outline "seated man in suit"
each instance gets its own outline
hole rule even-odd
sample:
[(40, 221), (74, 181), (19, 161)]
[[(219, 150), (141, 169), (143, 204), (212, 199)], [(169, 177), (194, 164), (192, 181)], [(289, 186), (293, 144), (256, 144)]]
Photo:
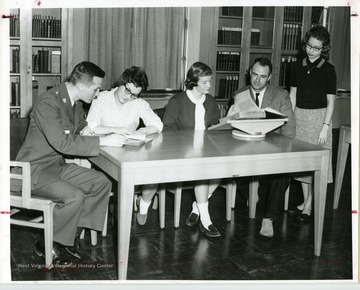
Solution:
[[(73, 164), (66, 164), (63, 156), (78, 156), (87, 157), (99, 155), (99, 146), (122, 146), (125, 140), (125, 136), (114, 134), (103, 137), (89, 136), (83, 136), (82, 130), (87, 124), (81, 102), (90, 103), (97, 96), (105, 74), (98, 66), (90, 62), (82, 62), (75, 67), (71, 74), (69, 81), (51, 89), (38, 97), (31, 112), (28, 131), (25, 139), (17, 155), (16, 160), (30, 162), (31, 170), (32, 194), (52, 200), (57, 203), (54, 209), (53, 259), (60, 262), (61, 254), (63, 249), (76, 258), (81, 259), (81, 253), (78, 246), (78, 238), (82, 228), (90, 228), (100, 231), (103, 227), (111, 186), (111, 182), (100, 172)], [(44, 239), (40, 237), (34, 248), (35, 253), (44, 257)], [(63, 259), (63, 264), (71, 261)]]
[[(294, 137), (296, 132), (295, 120), (288, 92), (285, 90), (269, 84), (272, 71), (272, 64), (270, 60), (266, 58), (256, 58), (250, 70), (250, 85), (240, 89), (234, 93), (234, 104), (229, 110), (228, 115), (236, 113), (240, 110), (239, 105), (241, 102), (239, 93), (248, 90), (253, 100), (260, 108), (264, 108), (268, 107), (274, 109), (288, 117), (288, 122), (283, 126), (275, 131), (276, 132), (289, 137)], [(283, 205), (285, 192), (289, 184), (289, 174), (273, 174), (275, 175), (261, 176), (260, 179), (260, 186), (259, 190), (265, 190), (266, 199), (265, 204), (265, 211), (260, 232), (262, 236), (272, 237), (274, 233), (273, 228), (273, 219), (276, 217)]]

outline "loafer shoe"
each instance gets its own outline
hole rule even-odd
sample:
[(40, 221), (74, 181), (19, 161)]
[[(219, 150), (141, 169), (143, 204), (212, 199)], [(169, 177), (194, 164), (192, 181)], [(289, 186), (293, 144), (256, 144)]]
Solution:
[(302, 212), (302, 210), (301, 210), (296, 207), (295, 208), (289, 209), (288, 212), (289, 215), (300, 215)]
[(213, 224), (209, 225), (208, 229), (207, 229), (203, 226), (201, 222), (200, 221), (199, 227), (200, 231), (206, 234), (206, 236), (214, 238), (212, 237), (220, 237), (221, 235), (217, 229)]
[(137, 201), (136, 201), (138, 209), (138, 211), (136, 215), (136, 218), (139, 225), (145, 225), (145, 224), (147, 220), (147, 215), (149, 214), (145, 213), (147, 214), (141, 214), (140, 211), (140, 201), (141, 197), (138, 197)]
[(300, 221), (306, 223), (310, 222), (311, 216), (307, 214), (302, 214), (298, 217)]
[(187, 217), (186, 221), (186, 225), (191, 227), (196, 225), (199, 221), (199, 215), (195, 213), (189, 213), (191, 214)]
[[(72, 262), (68, 259), (62, 257), (60, 249), (57, 247), (55, 243), (53, 245), (52, 251), (52, 255), (53, 263), (64, 265), (64, 266), (72, 264), (70, 263)], [(35, 254), (41, 257), (44, 257), (45, 259), (45, 247), (40, 244), (38, 240), (33, 249)]]
[(74, 241), (74, 246), (65, 246), (65, 250), (71, 255), (78, 259), (81, 259), (80, 242), (80, 235), (76, 233)]
[(263, 218), (262, 221), (262, 226), (260, 231), (259, 234), (266, 237), (273, 237), (274, 235), (273, 224), (273, 220), (269, 218)]

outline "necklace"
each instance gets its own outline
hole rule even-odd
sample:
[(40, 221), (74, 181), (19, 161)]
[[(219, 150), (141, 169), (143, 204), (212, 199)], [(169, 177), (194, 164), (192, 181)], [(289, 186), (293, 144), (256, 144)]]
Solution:
[(315, 65), (310, 68), (309, 67), (307, 63), (306, 62), (307, 70), (308, 68), (307, 74), (310, 74), (311, 70), (315, 68), (317, 66)]

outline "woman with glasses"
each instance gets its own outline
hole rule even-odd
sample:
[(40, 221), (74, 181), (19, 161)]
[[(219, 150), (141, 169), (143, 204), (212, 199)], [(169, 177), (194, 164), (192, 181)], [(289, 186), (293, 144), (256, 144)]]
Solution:
[[(303, 48), (307, 56), (295, 65), (291, 75), (291, 80), (290, 97), (295, 108), (296, 126), (296, 138), (314, 144), (330, 149), (332, 148), (332, 119), (337, 91), (336, 86), (336, 75), (334, 66), (328, 62), (330, 47), (330, 37), (329, 33), (325, 27), (318, 25), (311, 28), (305, 35)], [(293, 209), (289, 210), (290, 214), (298, 215), (300, 220), (307, 223), (310, 219), (312, 208), (313, 186), (313, 176), (308, 173), (298, 174), (295, 179), (301, 181), (304, 199), (304, 202)], [(331, 152), (330, 154), (328, 183), (332, 183)]]
[[(203, 136), (202, 133), (210, 126), (218, 123), (220, 116), (220, 111), (214, 97), (209, 94), (209, 90), (211, 86), (212, 69), (205, 64), (200, 62), (195, 62), (190, 68), (187, 73), (185, 84), (186, 90), (176, 95), (169, 101), (163, 118), (164, 130), (195, 130), (194, 141), (194, 151), (197, 146), (201, 146)], [(194, 189), (196, 200), (192, 205), (192, 211), (186, 220), (187, 226), (195, 226), (199, 224), (200, 231), (204, 232), (209, 237), (219, 237), (220, 233), (211, 221), (208, 209), (208, 200), (219, 184), (221, 180), (204, 180), (200, 181), (196, 181)]]
[[(144, 70), (139, 67), (134, 66), (126, 69), (116, 82), (112, 90), (100, 92), (97, 98), (93, 100), (87, 117), (88, 127), (84, 130), (84, 134), (109, 134), (113, 133), (120, 134), (132, 134), (136, 133), (149, 135), (148, 134), (161, 132), (163, 128), (163, 124), (159, 117), (154, 112), (151, 108), (148, 102), (140, 98), (140, 93), (148, 87), (148, 79)], [(137, 220), (140, 225), (146, 224), (148, 208), (155, 193), (158, 185), (154, 185), (142, 185), (142, 195), (137, 201), (139, 208), (137, 215)], [(138, 129), (140, 118), (146, 126)]]

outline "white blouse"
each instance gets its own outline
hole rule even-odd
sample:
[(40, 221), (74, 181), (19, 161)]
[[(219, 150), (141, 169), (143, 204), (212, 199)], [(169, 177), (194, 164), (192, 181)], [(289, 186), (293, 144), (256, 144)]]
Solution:
[(109, 91), (104, 91), (99, 94), (97, 98), (93, 100), (87, 117), (88, 126), (93, 129), (97, 126), (118, 127), (124, 127), (135, 131), (139, 125), (139, 118), (141, 118), (146, 126), (154, 126), (158, 128), (159, 132), (161, 132), (163, 128), (163, 124), (159, 117), (154, 112), (151, 108), (148, 102), (140, 98), (125, 103), (119, 109), (116, 103), (115, 94), (117, 87)]

